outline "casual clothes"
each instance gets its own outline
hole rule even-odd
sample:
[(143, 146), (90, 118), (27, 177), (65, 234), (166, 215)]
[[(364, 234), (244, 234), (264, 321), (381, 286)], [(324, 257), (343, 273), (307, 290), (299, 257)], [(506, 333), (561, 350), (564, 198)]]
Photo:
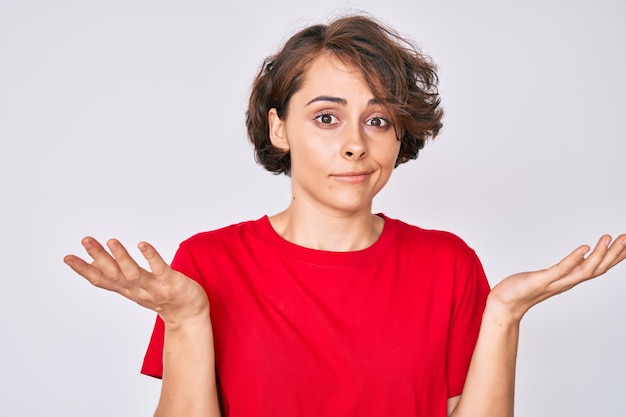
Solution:
[[(478, 257), (460, 238), (447, 232), (422, 229), (382, 215), (386, 223), (379, 239), (367, 249), (350, 252), (332, 252), (309, 249), (287, 242), (274, 231), (267, 217), (196, 235), (181, 244), (172, 264), (173, 268), (198, 281), (207, 292), (214, 335), (216, 365), (225, 415), (233, 417), (382, 416), (446, 416), (446, 400), (461, 393), (478, 333), (489, 287)], [(141, 373), (161, 377), (164, 323), (158, 317)]]

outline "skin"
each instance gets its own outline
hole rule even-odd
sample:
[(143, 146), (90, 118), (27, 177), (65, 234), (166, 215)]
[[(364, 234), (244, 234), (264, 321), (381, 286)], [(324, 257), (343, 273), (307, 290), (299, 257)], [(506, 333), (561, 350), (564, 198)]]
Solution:
[[(382, 232), (383, 220), (371, 213), (373, 199), (389, 180), (399, 149), (394, 128), (386, 123), (387, 116), (383, 108), (373, 101), (373, 96), (359, 71), (323, 54), (310, 65), (302, 87), (290, 100), (286, 119), (281, 120), (273, 109), (268, 114), (273, 145), (290, 151), (292, 163), (292, 199), (287, 209), (271, 217), (271, 224), (284, 239), (309, 248), (338, 251), (358, 250), (370, 246)], [(165, 323), (164, 370), (161, 398), (156, 412), (156, 416), (219, 416), (214, 370), (213, 336), (209, 316), (209, 301), (201, 287), (194, 281), (171, 269), (148, 243), (141, 242), (139, 248), (149, 264), (150, 271), (140, 268), (116, 239), (108, 240), (106, 249), (92, 237), (85, 237), (82, 243), (92, 261), (88, 262), (72, 254), (63, 259), (73, 270), (97, 287), (116, 292), (159, 314)], [(591, 253), (588, 245), (580, 246), (558, 263), (547, 269), (510, 275), (494, 287), (489, 295), (478, 340), (462, 395), (448, 400), (448, 416), (460, 416), (510, 417), (513, 413), (514, 381), (520, 320), (531, 307), (578, 284), (603, 274), (626, 258), (626, 235), (620, 235), (613, 241), (609, 235), (603, 235)]]
[(529, 309), (547, 299), (570, 289), (582, 282), (595, 278), (603, 274), (626, 258), (626, 235), (622, 234), (612, 242), (611, 236), (605, 235), (601, 237), (591, 253), (589, 245), (580, 246), (558, 263), (547, 269), (529, 272), (522, 272), (507, 277), (493, 288), (488, 297), (479, 335), (462, 395), (449, 401), (449, 415), (457, 417), (461, 416), (513, 416), (513, 406), (516, 359), (519, 336), (520, 321)]
[(286, 120), (281, 120), (274, 109), (269, 111), (270, 137), (274, 146), (290, 152), (292, 167), (291, 173), (292, 199), (288, 209), (269, 218), (275, 230), (284, 238), (299, 245), (316, 249), (339, 251), (359, 250), (371, 245), (382, 232), (383, 220), (371, 213), (373, 199), (389, 180), (400, 148), (390, 117), (376, 101), (360, 72), (331, 57), (323, 55), (311, 63), (301, 89), (293, 95), (289, 103)]
[(152, 246), (142, 241), (138, 246), (149, 265), (150, 271), (141, 268), (132, 258), (118, 240), (112, 239), (107, 242), (108, 251), (92, 237), (85, 237), (80, 241), (92, 260), (91, 264), (71, 254), (63, 258), (66, 264), (96, 287), (116, 292), (129, 299), (158, 313), (166, 325), (163, 360), (164, 366), (161, 394), (155, 416), (220, 416), (216, 389), (213, 339), (209, 313), (209, 303), (204, 290), (194, 281), (171, 269)]

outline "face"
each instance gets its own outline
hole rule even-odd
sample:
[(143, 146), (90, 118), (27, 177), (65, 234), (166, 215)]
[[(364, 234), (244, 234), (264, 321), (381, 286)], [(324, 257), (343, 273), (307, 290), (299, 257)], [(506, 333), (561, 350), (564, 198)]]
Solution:
[(362, 211), (370, 212), (373, 198), (383, 188), (393, 171), (400, 147), (390, 116), (376, 100), (359, 70), (331, 56), (323, 55), (312, 62), (305, 74), (301, 89), (291, 97), (285, 119), (279, 119), (274, 108), (269, 113), (270, 137), (275, 147), (290, 151), (293, 204), (302, 204), (331, 215), (347, 214)]

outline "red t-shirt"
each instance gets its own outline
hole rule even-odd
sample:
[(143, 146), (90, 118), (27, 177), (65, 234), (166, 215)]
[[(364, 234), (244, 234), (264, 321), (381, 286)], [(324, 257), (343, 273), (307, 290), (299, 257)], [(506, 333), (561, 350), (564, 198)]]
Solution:
[[(196, 235), (182, 243), (172, 263), (173, 268), (198, 281), (207, 292), (214, 335), (216, 364), (225, 415), (233, 417), (406, 416), (445, 417), (447, 398), (461, 393), (478, 333), (489, 286), (477, 256), (461, 239), (450, 233), (423, 229), (381, 215), (385, 220), (383, 232), (373, 245), (363, 250), (348, 252), (329, 252), (300, 247), (281, 238), (273, 229), (267, 217)], [(158, 317), (141, 372), (158, 377), (162, 375), (163, 322)]]

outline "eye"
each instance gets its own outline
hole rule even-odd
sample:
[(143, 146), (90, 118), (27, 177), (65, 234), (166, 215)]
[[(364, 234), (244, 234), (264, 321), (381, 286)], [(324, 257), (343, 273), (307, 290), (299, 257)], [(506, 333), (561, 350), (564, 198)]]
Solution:
[(385, 128), (390, 126), (390, 122), (386, 119), (382, 117), (373, 117), (365, 121), (365, 125), (380, 128)]
[(315, 119), (316, 120), (322, 124), (328, 125), (333, 124), (338, 122), (338, 120), (333, 114), (327, 113), (323, 113), (316, 116)]

